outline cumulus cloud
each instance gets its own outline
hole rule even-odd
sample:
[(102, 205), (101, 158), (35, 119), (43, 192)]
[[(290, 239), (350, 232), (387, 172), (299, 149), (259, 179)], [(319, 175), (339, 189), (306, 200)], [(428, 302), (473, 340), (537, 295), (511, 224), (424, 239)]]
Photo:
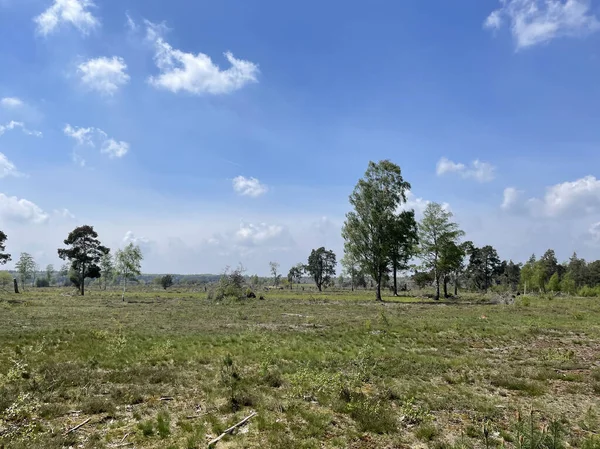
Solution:
[(123, 58), (113, 56), (112, 58), (104, 57), (89, 60), (79, 65), (77, 71), (82, 83), (88, 88), (99, 92), (105, 95), (114, 95), (120, 88), (129, 82), (130, 76), (126, 73), (127, 66)]
[(3, 178), (13, 176), (11, 177), (16, 177), (23, 176), (17, 170), (15, 165), (10, 161), (8, 159), (3, 153), (0, 153), (0, 179)]
[(23, 133), (37, 137), (42, 137), (42, 133), (38, 131), (33, 130), (29, 130), (22, 122), (11, 121), (4, 125), (0, 125), (0, 137), (7, 132), (16, 129), (20, 129)]
[(62, 209), (54, 209), (53, 213), (55, 217), (59, 217), (64, 219), (73, 220), (76, 218), (74, 214), (71, 213), (68, 209), (64, 208)]
[(521, 203), (521, 199), (522, 197), (523, 191), (517, 189), (513, 187), (508, 187), (504, 190), (503, 197), (503, 201), (501, 205), (501, 208), (506, 211), (513, 210), (518, 207)]
[(492, 12), (485, 20), (484, 27), (493, 30), (501, 28), (506, 21), (509, 25), (518, 50), (546, 42), (558, 37), (569, 36), (585, 36), (597, 31), (600, 27), (600, 23), (596, 17), (591, 11), (591, 2), (587, 0), (500, 0), (502, 4), (500, 8)]
[(600, 180), (590, 175), (576, 180), (560, 183), (546, 188), (545, 195), (541, 198), (533, 197), (523, 201), (523, 192), (511, 187), (505, 190), (502, 208), (506, 210), (521, 210), (537, 217), (565, 217), (575, 215), (580, 216), (600, 213)]
[[(401, 205), (399, 209), (400, 211), (407, 210), (414, 210), (417, 217), (422, 216), (428, 204), (430, 204), (432, 201), (424, 199), (425, 198), (415, 196), (412, 191), (408, 191), (406, 195), (407, 201)], [(451, 211), (450, 204), (446, 202), (442, 202), (441, 205), (444, 210)]]
[(88, 10), (96, 5), (90, 0), (54, 0), (53, 4), (45, 11), (33, 19), (37, 26), (37, 32), (42, 35), (46, 36), (56, 31), (62, 24), (69, 24), (77, 28), (82, 34), (86, 35), (93, 29), (99, 26), (99, 20)]
[(254, 197), (258, 197), (268, 192), (268, 187), (257, 179), (253, 177), (247, 178), (243, 176), (237, 176), (232, 182), (234, 191), (240, 195)]
[(479, 182), (488, 182), (494, 179), (495, 175), (495, 167), (489, 163), (478, 160), (473, 161), (469, 167), (462, 163), (456, 163), (444, 157), (442, 157), (438, 162), (436, 166), (436, 175), (441, 176), (450, 173), (455, 173), (466, 179), (474, 179)]
[(155, 62), (160, 71), (159, 75), (150, 77), (148, 82), (155, 87), (163, 89), (176, 93), (182, 91), (197, 95), (206, 94), (227, 94), (240, 89), (250, 83), (256, 82), (259, 71), (258, 66), (251, 62), (235, 58), (231, 52), (224, 53), (225, 57), (232, 66), (224, 70), (214, 63), (208, 55), (202, 53), (194, 54), (175, 49), (164, 40), (162, 34), (165, 28), (147, 21), (147, 39), (153, 43), (155, 51)]
[(0, 192), (0, 217), (4, 220), (23, 224), (27, 223), (36, 224), (41, 224), (47, 222), (49, 217), (42, 209), (35, 204), (25, 199), (19, 199), (16, 197), (10, 197)]
[(23, 106), (24, 102), (20, 99), (16, 97), (5, 97), (0, 100), (0, 105), (5, 108), (18, 108)]
[[(108, 155), (109, 158), (120, 158), (124, 156), (128, 153), (130, 146), (127, 142), (117, 140), (108, 137), (107, 133), (98, 128), (90, 127), (86, 128), (82, 127), (78, 127), (67, 124), (63, 130), (65, 135), (75, 140), (78, 146), (100, 147), (100, 152)], [(85, 166), (85, 161), (81, 155), (75, 151), (72, 156), (75, 162), (82, 166)]]
[(255, 224), (242, 222), (239, 228), (234, 235), (234, 240), (235, 244), (244, 247), (249, 247), (266, 246), (272, 249), (279, 249), (291, 246), (293, 240), (286, 227), (280, 225), (276, 225), (264, 223)]

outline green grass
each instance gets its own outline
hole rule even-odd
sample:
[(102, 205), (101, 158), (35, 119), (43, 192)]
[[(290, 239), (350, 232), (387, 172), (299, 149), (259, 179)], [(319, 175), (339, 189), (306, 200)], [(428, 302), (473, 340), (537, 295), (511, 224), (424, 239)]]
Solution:
[[(207, 442), (255, 410), (259, 414), (249, 424), (224, 440), (223, 447), (339, 448), (404, 447), (484, 447), (480, 429), (485, 421), (493, 431), (495, 443), (515, 448), (516, 411), (536, 410), (540, 428), (558, 416), (564, 424), (563, 439), (574, 447), (595, 447), (592, 437), (600, 431), (596, 411), (600, 386), (600, 302), (595, 299), (555, 298), (551, 301), (532, 297), (513, 306), (475, 304), (487, 298), (470, 295), (467, 302), (451, 300), (438, 304), (421, 297), (386, 298), (385, 303), (375, 303), (372, 292), (270, 291), (263, 300), (209, 302), (204, 291), (176, 289), (165, 291), (132, 290), (123, 304), (117, 291), (92, 291), (84, 298), (69, 295), (71, 290), (45, 289), (0, 296), (0, 445), (20, 448), (111, 447), (125, 442), (141, 448), (205, 447)], [(63, 432), (90, 418), (82, 428), (65, 436)]]

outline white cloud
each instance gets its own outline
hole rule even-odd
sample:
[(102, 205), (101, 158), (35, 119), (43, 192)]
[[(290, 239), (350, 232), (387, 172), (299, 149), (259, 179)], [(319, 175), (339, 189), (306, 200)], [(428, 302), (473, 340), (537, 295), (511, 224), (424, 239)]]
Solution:
[(4, 125), (0, 125), (0, 137), (7, 131), (13, 130), (19, 128), (23, 133), (37, 137), (42, 137), (42, 133), (38, 131), (33, 130), (29, 130), (29, 129), (25, 127), (24, 123), (20, 122), (12, 121)]
[(600, 181), (593, 176), (587, 176), (572, 182), (566, 182), (554, 185), (548, 188), (543, 200), (532, 200), (537, 203), (540, 202), (546, 215), (551, 216), (556, 216), (574, 212), (581, 214), (586, 214), (595, 213), (600, 211)]
[(74, 220), (76, 218), (74, 214), (71, 213), (68, 209), (64, 208), (62, 209), (57, 209), (53, 211), (54, 216), (70, 220)]
[[(87, 128), (79, 127), (73, 127), (68, 123), (63, 130), (65, 135), (74, 139), (79, 146), (100, 147), (100, 152), (108, 155), (110, 159), (120, 158), (126, 155), (130, 148), (129, 142), (119, 141), (108, 137), (107, 133), (98, 128), (91, 127)], [(74, 151), (73, 156), (74, 162), (82, 166), (85, 166), (85, 161), (81, 155)]]
[(549, 41), (557, 37), (568, 36), (585, 36), (600, 29), (600, 23), (596, 17), (591, 11), (591, 2), (586, 0), (501, 0), (502, 7), (494, 11), (488, 16), (484, 23), (484, 27), (492, 30), (499, 29), (502, 25), (505, 17), (510, 24), (512, 34), (516, 42), (517, 49), (526, 48)]
[(494, 179), (495, 175), (495, 167), (489, 163), (478, 160), (473, 161), (469, 167), (462, 163), (456, 163), (444, 157), (442, 157), (438, 162), (436, 166), (436, 175), (441, 176), (450, 173), (458, 173), (462, 178), (469, 179), (474, 179), (479, 182), (488, 182)]
[(504, 190), (503, 197), (503, 202), (501, 208), (506, 211), (513, 210), (520, 205), (523, 192), (513, 187), (509, 187)]
[(93, 29), (99, 26), (99, 20), (88, 10), (96, 5), (90, 0), (54, 0), (54, 2), (48, 9), (38, 16), (33, 19), (37, 25), (37, 30), (39, 34), (46, 36), (57, 30), (61, 24), (70, 24), (76, 27), (82, 34), (86, 35)]
[(126, 72), (127, 66), (123, 58), (113, 56), (112, 58), (102, 57), (91, 59), (83, 63), (78, 66), (78, 73), (83, 84), (90, 89), (94, 90), (106, 95), (114, 95), (120, 88), (129, 82), (130, 77)]
[(25, 104), (24, 103), (21, 99), (14, 97), (5, 97), (7, 98), (2, 98), (0, 101), (0, 105), (6, 108), (17, 108), (21, 107)]
[(63, 130), (64, 134), (76, 140), (79, 145), (87, 145), (94, 146), (93, 139), (95, 128), (72, 127), (70, 124), (67, 124)]
[[(400, 211), (407, 210), (414, 210), (417, 217), (421, 217), (426, 208), (432, 201), (419, 197), (416, 197), (410, 190), (406, 194), (407, 201), (400, 206), (399, 209)], [(441, 205), (444, 210), (451, 211), (450, 204), (446, 202), (442, 202)]]
[(10, 161), (8, 159), (3, 153), (0, 153), (0, 179), (11, 176), (16, 177), (22, 176), (17, 170), (15, 165)]
[(205, 94), (226, 94), (240, 89), (250, 83), (256, 82), (259, 70), (257, 65), (249, 61), (236, 59), (230, 51), (223, 54), (231, 65), (228, 69), (222, 70), (214, 63), (208, 55), (201, 53), (196, 54), (188, 53), (172, 48), (162, 37), (163, 28), (147, 21), (147, 37), (155, 46), (155, 63), (160, 70), (160, 74), (149, 78), (150, 84), (156, 87), (168, 90), (175, 93), (183, 91), (198, 95)]
[(264, 194), (268, 191), (268, 187), (260, 182), (258, 179), (252, 177), (248, 178), (242, 176), (238, 176), (233, 179), (233, 187), (234, 191), (243, 196), (258, 197)]
[(530, 198), (524, 202), (522, 196), (523, 192), (512, 188), (505, 189), (502, 209), (509, 210), (521, 210), (535, 217), (543, 217), (552, 218), (591, 215), (600, 213), (600, 180), (590, 175), (576, 180), (562, 183), (547, 187), (545, 195), (541, 198)]
[(256, 224), (248, 223), (241, 223), (239, 228), (234, 235), (234, 240), (237, 245), (245, 247), (264, 246), (276, 246), (274, 247), (289, 246), (292, 240), (287, 229), (283, 226), (279, 225), (274, 225), (263, 223)]
[(134, 20), (131, 17), (128, 12), (126, 12), (127, 26), (128, 27), (130, 31), (134, 32), (137, 31), (138, 27), (138, 26)]
[(592, 241), (595, 243), (600, 243), (600, 222), (598, 222), (590, 226), (589, 231), (588, 231)]
[(113, 139), (109, 139), (104, 142), (101, 149), (101, 153), (108, 154), (109, 158), (113, 159), (114, 158), (120, 158), (126, 155), (129, 150), (129, 143), (121, 141), (119, 142)]
[(10, 197), (0, 192), (0, 216), (3, 220), (16, 222), (19, 223), (26, 223), (39, 224), (47, 222), (49, 216), (40, 208), (35, 204), (25, 199), (19, 199), (16, 197)]

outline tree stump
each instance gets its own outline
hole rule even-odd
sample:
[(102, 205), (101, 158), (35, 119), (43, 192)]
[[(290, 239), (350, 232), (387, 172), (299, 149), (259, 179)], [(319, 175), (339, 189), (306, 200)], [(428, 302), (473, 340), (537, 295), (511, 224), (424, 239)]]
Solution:
[(14, 290), (16, 294), (19, 294), (18, 284), (17, 279), (13, 279), (14, 286)]

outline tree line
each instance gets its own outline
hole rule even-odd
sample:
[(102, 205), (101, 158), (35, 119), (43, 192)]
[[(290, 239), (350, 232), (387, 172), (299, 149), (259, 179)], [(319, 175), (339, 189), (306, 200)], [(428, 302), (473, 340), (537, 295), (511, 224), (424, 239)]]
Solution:
[[(125, 296), (127, 282), (136, 279), (141, 273), (142, 252), (139, 246), (131, 243), (124, 248), (116, 251), (113, 257), (110, 253), (110, 249), (101, 243), (96, 232), (92, 226), (86, 225), (75, 228), (64, 241), (66, 248), (61, 248), (57, 250), (59, 257), (67, 262), (61, 269), (59, 274), (68, 279), (72, 285), (77, 288), (82, 297), (85, 293), (86, 279), (99, 279), (104, 282), (105, 290), (108, 280), (117, 275), (121, 280), (123, 288), (123, 301)], [(50, 285), (54, 275), (54, 269), (53, 265), (48, 265), (42, 282), (36, 276), (40, 269), (31, 254), (24, 252), (20, 256), (15, 265), (23, 291), (28, 283), (41, 287)], [(6, 253), (6, 243), (8, 236), (0, 230), (0, 266), (12, 260), (11, 254)], [(0, 283), (4, 288), (8, 282), (7, 276), (13, 278), (7, 273), (0, 278)], [(14, 284), (15, 293), (19, 293), (17, 279), (10, 279)]]

